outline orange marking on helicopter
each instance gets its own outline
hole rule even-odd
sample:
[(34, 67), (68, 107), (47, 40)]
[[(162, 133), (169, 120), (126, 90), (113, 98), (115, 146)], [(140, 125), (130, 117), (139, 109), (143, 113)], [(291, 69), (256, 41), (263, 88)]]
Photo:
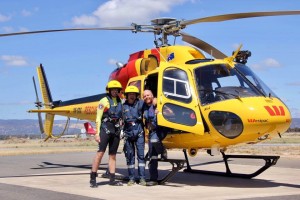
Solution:
[(266, 119), (248, 119), (248, 122), (251, 123), (266, 123), (269, 121)]
[(95, 106), (86, 106), (84, 112), (84, 113), (89, 114), (96, 114), (97, 111), (97, 107)]
[(285, 112), (283, 106), (279, 106), (280, 110), (282, 116), (285, 116)]
[(280, 113), (279, 110), (277, 106), (272, 106), (272, 107), (275, 112), (275, 113), (277, 116), (281, 114)]
[(284, 110), (282, 106), (279, 106), (279, 110), (277, 106), (272, 106), (272, 108), (268, 106), (264, 106), (265, 110), (266, 109), (270, 115), (271, 116), (285, 116), (285, 114)]
[(264, 106), (264, 107), (268, 112), (271, 116), (275, 116), (275, 114), (273, 110), (268, 106)]

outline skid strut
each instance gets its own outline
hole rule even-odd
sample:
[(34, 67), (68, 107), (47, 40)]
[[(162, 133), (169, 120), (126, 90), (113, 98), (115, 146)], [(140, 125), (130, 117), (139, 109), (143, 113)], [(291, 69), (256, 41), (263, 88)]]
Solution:
[(163, 184), (176, 174), (177, 172), (183, 168), (186, 161), (181, 159), (168, 159), (160, 160), (160, 159), (157, 161), (162, 162), (167, 162), (171, 163), (172, 167), (172, 169), (167, 175), (162, 178), (163, 179), (158, 180), (158, 185)]
[[(266, 170), (270, 167), (276, 164), (280, 156), (272, 156), (252, 155), (227, 155), (223, 152), (221, 152), (222, 154), (226, 169), (226, 172), (207, 171), (205, 170), (196, 170), (192, 169), (189, 163), (186, 151), (185, 149), (183, 150), (187, 165), (187, 168), (183, 172), (196, 173), (224, 176), (229, 177), (247, 178), (249, 179), (254, 177), (260, 174)], [(262, 159), (266, 162), (263, 166), (253, 173), (249, 174), (236, 173), (232, 173), (229, 166), (228, 161), (229, 158), (233, 158), (252, 159)]]
[[(166, 182), (171, 178), (180, 170), (183, 168), (186, 161), (187, 160), (179, 159), (158, 159), (158, 162), (169, 162), (172, 166), (172, 168), (170, 172), (162, 178), (158, 180), (158, 184), (160, 185), (165, 183)], [(121, 175), (117, 175), (114, 177), (118, 180), (126, 181), (130, 181), (129, 180), (128, 176)], [(107, 169), (105, 173), (100, 177), (104, 178), (109, 178), (109, 170)], [(137, 177), (136, 179), (138, 181), (139, 181)]]

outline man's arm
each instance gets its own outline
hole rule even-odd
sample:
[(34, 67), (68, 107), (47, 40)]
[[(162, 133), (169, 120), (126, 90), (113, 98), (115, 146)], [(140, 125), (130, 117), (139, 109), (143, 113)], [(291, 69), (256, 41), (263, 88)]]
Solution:
[(104, 111), (105, 113), (109, 108), (110, 107), (109, 104), (108, 99), (105, 97), (103, 98), (99, 101), (98, 109), (97, 107), (96, 125), (96, 135), (99, 135), (100, 134), (101, 122)]

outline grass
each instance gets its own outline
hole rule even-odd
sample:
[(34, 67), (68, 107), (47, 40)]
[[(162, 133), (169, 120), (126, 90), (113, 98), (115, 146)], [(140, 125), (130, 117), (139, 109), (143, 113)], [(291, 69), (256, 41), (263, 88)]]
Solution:
[(42, 141), (44, 140), (36, 139), (12, 138), (8, 140), (4, 140), (0, 141), (0, 156), (26, 155), (27, 154), (46, 154), (53, 153), (76, 152), (87, 152), (91, 151), (95, 152), (97, 148), (97, 145), (95, 141), (91, 139), (73, 139), (69, 138), (67, 139), (63, 139), (51, 140), (46, 142)]
[[(62, 138), (55, 140), (50, 140), (46, 142), (42, 140), (38, 139), (13, 138), (6, 140), (0, 140), (0, 156), (28, 155), (29, 154), (43, 154), (71, 152), (95, 152), (98, 147), (95, 141), (91, 138), (86, 139)], [(300, 133), (287, 133), (283, 135), (282, 134), (282, 138), (275, 138), (271, 140), (267, 140), (257, 145), (244, 145), (229, 147), (226, 152), (235, 154), (240, 153), (238, 154), (275, 155), (295, 157), (300, 157)], [(124, 147), (120, 144), (120, 148)]]

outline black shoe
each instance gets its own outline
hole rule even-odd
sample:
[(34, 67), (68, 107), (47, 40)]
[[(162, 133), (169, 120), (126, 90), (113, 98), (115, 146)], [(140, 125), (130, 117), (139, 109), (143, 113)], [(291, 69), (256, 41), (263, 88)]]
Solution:
[(122, 182), (112, 181), (114, 182), (110, 182), (109, 185), (114, 186), (123, 186)]
[(158, 185), (158, 182), (156, 181), (150, 181), (148, 182), (147, 182), (146, 186), (154, 186)]
[(90, 175), (90, 187), (95, 188), (98, 186), (96, 181), (96, 177), (98, 176), (97, 172), (91, 172)]
[(163, 153), (161, 155), (161, 160), (167, 160), (168, 159), (167, 150), (165, 149)]
[(97, 188), (98, 186), (96, 180), (97, 179), (91, 179), (90, 182), (90, 187), (93, 188)]

